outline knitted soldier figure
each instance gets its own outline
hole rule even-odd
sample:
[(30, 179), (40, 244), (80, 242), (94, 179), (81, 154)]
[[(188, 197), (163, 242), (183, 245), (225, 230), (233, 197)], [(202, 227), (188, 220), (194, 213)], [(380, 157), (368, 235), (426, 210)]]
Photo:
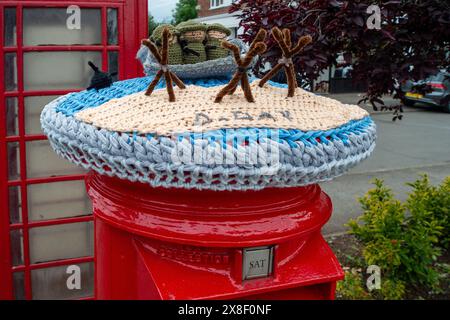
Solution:
[(165, 27), (169, 28), (170, 34), (169, 38), (168, 61), (169, 65), (176, 65), (183, 64), (183, 52), (181, 46), (178, 41), (178, 34), (174, 26), (167, 24), (163, 24), (155, 28), (151, 36), (150, 40), (156, 44), (161, 49), (162, 33)]
[(208, 25), (207, 30), (207, 40), (205, 48), (206, 50), (208, 60), (213, 60), (227, 57), (229, 55), (229, 51), (221, 46), (221, 40), (223, 40), (231, 34), (231, 30), (220, 24), (216, 23), (214, 24)]
[(192, 21), (186, 21), (178, 24), (176, 28), (180, 35), (180, 43), (183, 50), (183, 59), (185, 64), (193, 64), (206, 61), (207, 60), (206, 53), (204, 45), (204, 41), (206, 36), (206, 25)]

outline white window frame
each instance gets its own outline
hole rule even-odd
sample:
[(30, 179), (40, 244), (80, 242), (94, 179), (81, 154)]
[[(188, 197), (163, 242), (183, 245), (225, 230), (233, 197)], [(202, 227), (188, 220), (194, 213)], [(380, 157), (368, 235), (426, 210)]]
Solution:
[(209, 8), (210, 10), (215, 9), (226, 7), (230, 5), (232, 1), (228, 0), (210, 0), (210, 6)]

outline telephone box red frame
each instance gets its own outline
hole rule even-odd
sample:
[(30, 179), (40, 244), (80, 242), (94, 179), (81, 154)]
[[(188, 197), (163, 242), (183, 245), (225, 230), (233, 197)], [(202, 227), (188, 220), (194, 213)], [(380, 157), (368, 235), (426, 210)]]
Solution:
[[(35, 51), (102, 51), (102, 70), (107, 70), (108, 64), (107, 51), (119, 51), (119, 79), (126, 79), (142, 75), (142, 69), (135, 56), (140, 44), (140, 39), (147, 37), (148, 23), (148, 9), (147, 0), (105, 0), (101, 1), (71, 0), (66, 1), (54, 0), (41, 1), (37, 0), (3, 0), (0, 5), (0, 78), (0, 204), (0, 299), (13, 299), (13, 273), (23, 271), (24, 275), (25, 299), (32, 299), (31, 270), (35, 269), (90, 262), (94, 261), (95, 257), (87, 257), (59, 260), (34, 264), (30, 263), (28, 229), (38, 227), (89, 221), (93, 220), (92, 215), (85, 216), (32, 222), (28, 221), (27, 194), (27, 186), (33, 184), (66, 181), (80, 180), (84, 179), (84, 175), (71, 175), (36, 178), (27, 178), (26, 169), (26, 153), (25, 146), (26, 142), (46, 139), (45, 135), (25, 135), (24, 96), (62, 95), (75, 90), (24, 91), (23, 80), (23, 53)], [(22, 46), (22, 13), (24, 7), (66, 7), (70, 5), (77, 5), (81, 8), (100, 8), (102, 20), (102, 45), (80, 45)], [(5, 47), (3, 29), (4, 7), (16, 7), (16, 24), (17, 42), (15, 47)], [(4, 53), (15, 52), (17, 56), (17, 80), (18, 90), (5, 92), (4, 83)], [(5, 123), (6, 119), (5, 101), (6, 97), (18, 97), (18, 136), (7, 136)], [(7, 143), (18, 142), (20, 150), (20, 179), (8, 181)], [(10, 250), (10, 230), (23, 229), (23, 246), (24, 264), (17, 266), (12, 266)], [(21, 192), (22, 214), (22, 223), (10, 224), (8, 190), (10, 186), (18, 186)], [(118, 8), (118, 45), (108, 45), (106, 22), (108, 8)]]

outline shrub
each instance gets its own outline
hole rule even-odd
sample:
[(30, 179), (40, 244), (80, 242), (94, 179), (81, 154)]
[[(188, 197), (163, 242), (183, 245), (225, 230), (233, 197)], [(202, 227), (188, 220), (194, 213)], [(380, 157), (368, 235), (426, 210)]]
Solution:
[(405, 285), (403, 281), (396, 280), (390, 279), (386, 279), (382, 281), (382, 282), (379, 294), (380, 294), (383, 299), (388, 300), (399, 300), (403, 298), (405, 293)]
[[(433, 265), (440, 253), (439, 240), (442, 235), (443, 224), (448, 222), (442, 207), (448, 204), (448, 196), (444, 193), (448, 188), (448, 178), (442, 186), (438, 188), (430, 187), (427, 176), (423, 176), (422, 178), (411, 184), (413, 191), (409, 196), (408, 201), (404, 204), (394, 198), (392, 191), (384, 185), (383, 181), (378, 179), (374, 181), (375, 188), (368, 191), (366, 195), (359, 199), (364, 213), (355, 220), (350, 220), (348, 224), (353, 234), (364, 244), (363, 255), (367, 265), (377, 264), (382, 270), (382, 288), (380, 294), (389, 299), (402, 298), (406, 284), (416, 285), (420, 284), (436, 289), (439, 284), (439, 274)], [(441, 197), (447, 200), (437, 199)]]
[(407, 205), (409, 210), (413, 216), (421, 216), (421, 220), (425, 220), (427, 224), (436, 223), (442, 228), (439, 238), (439, 243), (442, 248), (448, 248), (450, 241), (450, 177), (447, 177), (440, 186), (436, 187), (431, 185), (427, 175), (422, 175), (421, 179), (409, 184), (413, 189), (409, 195), (407, 201)]
[(353, 300), (368, 300), (372, 299), (371, 295), (366, 291), (362, 274), (354, 269), (353, 270), (345, 272), (345, 276), (344, 280), (338, 282), (336, 289), (336, 298), (340, 299)]

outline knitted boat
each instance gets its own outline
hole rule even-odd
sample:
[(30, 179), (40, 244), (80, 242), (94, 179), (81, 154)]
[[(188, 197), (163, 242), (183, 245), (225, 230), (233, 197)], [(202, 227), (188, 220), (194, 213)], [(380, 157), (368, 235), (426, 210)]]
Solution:
[[(173, 72), (182, 79), (199, 79), (229, 76), (235, 72), (237, 68), (231, 55), (226, 57), (202, 62), (194, 64), (187, 64), (171, 65), (171, 71)], [(147, 47), (143, 46), (138, 52), (137, 57), (143, 65), (145, 74), (150, 76), (155, 74), (160, 70), (160, 66), (158, 63), (150, 53)], [(239, 47), (242, 54), (244, 54), (248, 51), (248, 47), (240, 39), (231, 39), (230, 42), (235, 44)], [(254, 58), (252, 65), (257, 61)]]

